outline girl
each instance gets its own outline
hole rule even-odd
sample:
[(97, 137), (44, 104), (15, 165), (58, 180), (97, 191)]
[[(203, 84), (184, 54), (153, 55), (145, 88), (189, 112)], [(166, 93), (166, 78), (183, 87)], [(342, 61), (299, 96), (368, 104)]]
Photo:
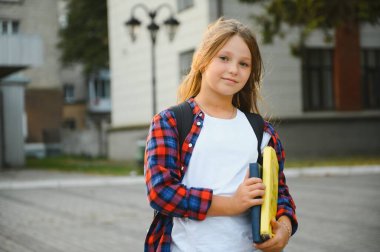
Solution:
[(146, 237), (145, 251), (208, 251), (222, 252), (239, 251), (243, 252), (261, 250), (266, 252), (283, 250), (291, 235), (295, 233), (298, 224), (295, 213), (295, 205), (288, 190), (283, 172), (285, 155), (277, 134), (269, 123), (265, 122), (262, 148), (268, 144), (276, 150), (279, 164), (279, 195), (277, 217), (271, 222), (275, 236), (262, 244), (252, 244), (252, 234), (248, 208), (262, 203), (265, 187), (260, 178), (248, 178), (248, 164), (257, 161), (258, 155), (257, 147), (258, 141), (252, 128), (243, 112), (258, 112), (257, 102), (262, 73), (262, 61), (256, 39), (247, 27), (235, 20), (221, 18), (209, 26), (203, 41), (193, 59), (191, 70), (179, 88), (179, 101), (187, 101), (192, 109), (194, 120), (192, 127), (182, 146), (178, 144), (177, 122), (173, 112), (169, 108), (154, 116), (148, 136), (145, 157), (145, 170), (146, 182), (150, 204), (157, 212)]

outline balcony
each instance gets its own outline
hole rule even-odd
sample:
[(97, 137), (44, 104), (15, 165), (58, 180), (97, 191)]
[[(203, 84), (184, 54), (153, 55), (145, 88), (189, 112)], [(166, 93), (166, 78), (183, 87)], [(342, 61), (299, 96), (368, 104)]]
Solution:
[(14, 35), (0, 35), (0, 79), (6, 76), (21, 70), (29, 67), (38, 66), (42, 65), (43, 59), (43, 52), (42, 39), (37, 35), (16, 34)]
[(110, 85), (110, 75), (109, 70), (102, 70), (90, 76), (88, 84), (89, 99), (88, 100), (88, 110), (93, 113), (110, 113), (111, 111)]
[(110, 113), (111, 111), (111, 99), (109, 98), (92, 98), (94, 99), (90, 99), (88, 103), (88, 108), (90, 112), (97, 113)]

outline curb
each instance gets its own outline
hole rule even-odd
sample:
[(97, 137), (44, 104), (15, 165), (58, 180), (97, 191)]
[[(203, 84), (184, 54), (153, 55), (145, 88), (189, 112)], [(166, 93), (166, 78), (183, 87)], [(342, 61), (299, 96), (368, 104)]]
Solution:
[[(144, 184), (145, 180), (143, 176), (126, 176), (122, 177), (103, 177), (73, 178), (51, 179), (27, 181), (16, 181), (12, 180), (0, 182), (0, 190), (13, 189), (29, 189), (52, 188), (88, 187), (91, 186), (107, 186)], [(309, 168), (290, 168), (285, 170), (285, 176), (288, 178), (309, 177), (341, 176), (371, 174), (380, 174), (380, 165), (373, 165), (375, 166), (333, 167)]]
[(285, 176), (291, 178), (301, 177), (308, 176), (320, 177), (338, 175), (344, 176), (351, 175), (374, 174), (380, 173), (380, 166), (378, 165), (370, 166), (351, 166), (341, 167), (343, 166), (312, 168), (295, 168), (285, 169)]
[(0, 182), (0, 190), (5, 189), (28, 189), (51, 188), (59, 188), (78, 187), (99, 186), (103, 186), (126, 185), (143, 184), (145, 180), (143, 176), (134, 176), (132, 177), (105, 177), (97, 178), (65, 179), (50, 179), (46, 180), (24, 181), (12, 181)]

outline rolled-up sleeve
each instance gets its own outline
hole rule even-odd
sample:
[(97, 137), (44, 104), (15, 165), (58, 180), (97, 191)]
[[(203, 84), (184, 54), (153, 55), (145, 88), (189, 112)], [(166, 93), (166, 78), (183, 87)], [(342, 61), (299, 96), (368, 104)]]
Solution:
[(178, 135), (175, 118), (172, 111), (166, 110), (157, 115), (153, 118), (147, 139), (144, 162), (145, 176), (148, 197), (151, 207), (163, 214), (174, 217), (186, 217), (196, 220), (201, 220), (205, 219), (208, 210), (211, 204), (212, 194), (212, 190), (205, 188), (188, 188), (181, 183), (181, 165), (179, 160)]
[(289, 192), (289, 189), (286, 183), (286, 180), (284, 172), (285, 152), (282, 145), (278, 135), (274, 129), (272, 125), (266, 122), (264, 128), (265, 131), (271, 135), (271, 139), (268, 145), (273, 147), (276, 152), (279, 165), (279, 176), (278, 199), (278, 206), (276, 215), (277, 219), (284, 215), (288, 217), (291, 221), (292, 225), (292, 235), (295, 233), (298, 227), (298, 223), (296, 213), (296, 206), (292, 197)]

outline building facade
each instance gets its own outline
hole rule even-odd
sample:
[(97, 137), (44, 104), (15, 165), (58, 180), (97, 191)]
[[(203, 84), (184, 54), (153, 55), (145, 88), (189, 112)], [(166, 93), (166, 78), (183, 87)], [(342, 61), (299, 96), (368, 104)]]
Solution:
[(21, 167), (25, 164), (24, 141), (27, 133), (26, 124), (27, 117), (25, 111), (25, 91), (31, 83), (31, 77), (25, 73), (31, 68), (36, 69), (42, 67), (44, 60), (43, 55), (43, 39), (41, 35), (28, 29), (25, 23), (26, 15), (20, 8), (24, 3), (24, 1), (18, 0), (2, 0), (0, 3), (0, 167)]
[[(3, 97), (1, 118), (2, 126), (1, 157), (5, 157), (7, 153), (19, 154), (23, 161), (17, 163), (17, 166), (24, 166), (24, 156), (32, 156), (41, 158), (49, 155), (66, 154), (97, 156), (106, 155), (106, 142), (104, 134), (107, 123), (110, 119), (109, 71), (105, 70), (88, 77), (84, 77), (81, 65), (77, 64), (65, 67), (60, 64), (60, 52), (57, 46), (59, 41), (58, 32), (67, 25), (67, 2), (63, 0), (35, 0), (31, 1), (17, 0), (0, 0), (0, 75)], [(23, 91), (18, 93), (20, 99), (15, 106), (15, 100), (9, 91), (11, 87), (24, 87)], [(12, 121), (15, 110), (21, 106), (22, 110), (17, 123)], [(20, 129), (17, 138), (7, 132), (8, 128)], [(19, 149), (16, 153), (12, 148), (15, 141), (6, 138), (19, 140)], [(2, 163), (9, 164), (4, 158)], [(6, 112), (6, 108), (10, 108), (10, 112)], [(7, 128), (6, 125), (16, 125)]]
[[(60, 136), (60, 129), (62, 121), (62, 108), (63, 104), (62, 95), (62, 87), (60, 73), (59, 52), (57, 48), (58, 36), (57, 32), (59, 26), (58, 15), (57, 0), (39, 0), (35, 1), (1, 1), (0, 16), (4, 26), (7, 21), (9, 26), (9, 22), (13, 23), (13, 33), (18, 34), (34, 34), (40, 38), (42, 42), (42, 63), (38, 66), (22, 70), (17, 74), (27, 81), (25, 92), (25, 127), (26, 131), (25, 138), (25, 146), (27, 153), (36, 153), (55, 152), (59, 150)], [(9, 77), (14, 79), (14, 75)]]
[[(147, 7), (152, 9), (164, 3), (171, 5), (180, 23), (175, 39), (170, 43), (162, 26), (158, 32), (156, 49), (157, 105), (159, 111), (176, 103), (176, 91), (183, 75), (188, 71), (193, 53), (196, 49), (208, 24), (221, 16), (238, 19), (252, 28), (258, 38), (265, 67), (262, 91), (263, 101), (260, 106), (262, 114), (274, 123), (283, 141), (289, 158), (361, 155), (380, 155), (380, 135), (378, 131), (380, 124), (380, 27), (361, 23), (359, 31), (362, 80), (357, 90), (361, 90), (359, 107), (354, 109), (341, 109), (336, 106), (336, 100), (341, 98), (334, 90), (334, 43), (326, 44), (321, 32), (314, 32), (307, 42), (307, 46), (301, 57), (291, 56), (289, 44), (298, 40), (298, 34), (294, 29), (283, 39), (276, 38), (273, 44), (265, 45), (261, 43), (260, 28), (250, 17), (252, 13), (259, 13), (263, 11), (256, 5), (244, 4), (236, 0), (229, 1), (221, 0), (179, 0), (155, 1), (143, 1)], [(124, 24), (132, 14), (132, 8), (142, 1), (108, 0), (111, 68), (112, 72), (112, 122), (109, 134), (109, 156), (114, 159), (133, 159), (139, 152), (139, 143), (145, 139), (152, 116), (151, 45), (149, 34), (145, 27), (149, 22), (149, 18), (142, 8), (135, 8), (133, 15), (143, 23), (134, 43), (130, 38)], [(158, 24), (162, 24), (170, 11), (161, 9), (156, 18)], [(369, 141), (357, 132), (366, 132), (374, 141)]]

